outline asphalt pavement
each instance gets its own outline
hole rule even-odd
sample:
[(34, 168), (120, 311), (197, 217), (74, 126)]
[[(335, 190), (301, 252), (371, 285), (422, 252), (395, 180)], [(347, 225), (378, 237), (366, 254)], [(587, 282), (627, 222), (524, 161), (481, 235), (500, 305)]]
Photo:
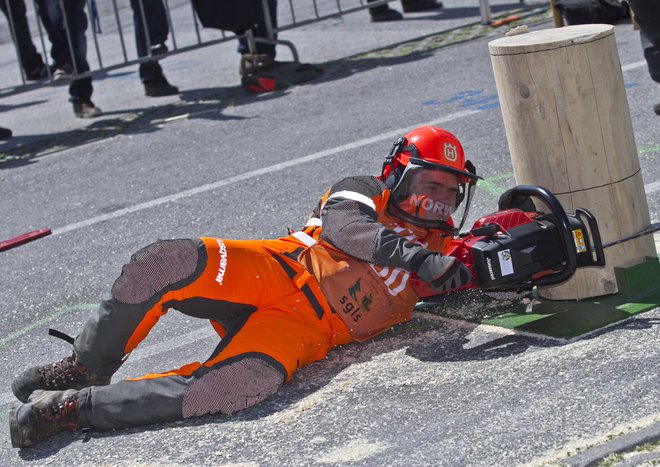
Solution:
[[(618, 452), (645, 445), (642, 451), (617, 457), (613, 463), (657, 462), (660, 427), (660, 308), (581, 338), (563, 341), (437, 316), (432, 309), (417, 311), (412, 322), (394, 329), (368, 343), (348, 345), (300, 371), (279, 393), (260, 405), (232, 417), (212, 416), (188, 421), (106, 433), (58, 435), (32, 451), (11, 448), (7, 419), (16, 403), (9, 388), (13, 378), (27, 367), (61, 358), (71, 352), (67, 344), (46, 334), (49, 326), (75, 335), (134, 251), (160, 238), (215, 236), (230, 238), (272, 238), (302, 225), (317, 200), (332, 182), (348, 175), (377, 173), (393, 139), (421, 124), (434, 123), (456, 133), (484, 178), (473, 205), (473, 217), (494, 211), (499, 194), (515, 184), (486, 43), (506, 30), (479, 26), (477, 1), (445, 0), (445, 9), (432, 14), (411, 14), (398, 23), (373, 24), (365, 11), (291, 30), (281, 36), (296, 43), (302, 60), (323, 65), (326, 74), (317, 81), (266, 95), (250, 96), (240, 88), (235, 44), (228, 43), (168, 57), (161, 62), (169, 79), (183, 90), (179, 97), (145, 98), (134, 66), (97, 77), (93, 100), (106, 114), (95, 120), (74, 119), (65, 87), (48, 86), (0, 99), (0, 126), (11, 127), (16, 137), (0, 145), (0, 241), (38, 228), (51, 228), (54, 234), (0, 254), (0, 349), (0, 465), (76, 465), (589, 465)], [(651, 108), (660, 101), (660, 86), (648, 77), (637, 32), (624, 22), (616, 26), (616, 37), (652, 222), (660, 221), (660, 119)], [(172, 312), (164, 317), (116, 375), (115, 379), (169, 369), (206, 358), (218, 342), (209, 323)], [(532, 17), (534, 29), (552, 27), (549, 14)], [(492, 1), (498, 12), (519, 8), (518, 2)], [(0, 65), (0, 83), (16, 72), (5, 60)], [(0, 44), (6, 57), (12, 44)]]

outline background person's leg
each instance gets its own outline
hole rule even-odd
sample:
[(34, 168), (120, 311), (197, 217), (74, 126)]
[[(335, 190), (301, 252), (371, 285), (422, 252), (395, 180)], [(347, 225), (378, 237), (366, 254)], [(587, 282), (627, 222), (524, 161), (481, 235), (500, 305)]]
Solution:
[(73, 60), (65, 30), (63, 25), (64, 21), (64, 15), (60, 8), (58, 1), (48, 0), (36, 0), (38, 14), (47, 33), (51, 46), (51, 57), (53, 61), (53, 72), (60, 66), (67, 65), (71, 68)]
[(660, 84), (660, 43), (656, 44), (651, 41), (644, 31), (640, 31), (640, 35), (643, 49), (649, 72), (652, 79)]
[(15, 35), (15, 40), (19, 55), (20, 62), (26, 76), (26, 80), (35, 80), (47, 77), (47, 71), (41, 55), (37, 51), (33, 43), (28, 22), (27, 21), (25, 4), (23, 0), (0, 0), (0, 8), (7, 16), (9, 21), (9, 12), (6, 7), (8, 3), (11, 10), (12, 21)]
[[(169, 32), (169, 28), (165, 8), (162, 0), (131, 0), (131, 6), (133, 10), (133, 21), (135, 30), (137, 57), (145, 57), (151, 55), (163, 54), (168, 50), (165, 45)], [(164, 96), (178, 94), (178, 88), (170, 84), (164, 76), (162, 68), (156, 59), (152, 61), (144, 62), (139, 65), (139, 76), (145, 87), (145, 95), (153, 97)], [(144, 9), (146, 16), (143, 22), (142, 9)], [(145, 21), (148, 30), (149, 42), (145, 29)]]
[[(65, 4), (67, 21), (72, 42), (75, 67), (74, 70), (79, 74), (87, 73), (90, 69), (87, 59), (87, 45), (86, 32), (88, 25), (87, 16), (85, 12), (86, 0), (68, 0)], [(101, 109), (95, 106), (91, 99), (93, 91), (92, 79), (91, 76), (73, 80), (69, 87), (70, 100), (73, 104), (74, 115), (79, 118), (93, 118), (102, 114)]]
[[(630, 0), (629, 4), (634, 12), (635, 18), (640, 27), (640, 34), (643, 51), (651, 78), (660, 84), (660, 3), (656, 0)], [(660, 103), (654, 104), (654, 112), (660, 116)]]
[[(389, 7), (389, 4), (385, 4), (374, 7), (369, 8), (370, 17), (372, 22), (378, 22), (397, 21), (403, 19), (403, 15), (398, 11)], [(367, 0), (368, 3), (372, 3), (378, 0)]]
[[(253, 60), (261, 65), (267, 65), (275, 60), (276, 52), (276, 44), (270, 43), (256, 42), (256, 56)], [(277, 0), (269, 0), (268, 5), (271, 21), (272, 29), (277, 29)], [(262, 20), (254, 27), (252, 31), (255, 38), (267, 38), (268, 36), (265, 21)], [(242, 56), (249, 57), (253, 56), (249, 48), (248, 42), (246, 38), (242, 37), (238, 39), (238, 51)], [(244, 69), (244, 63), (245, 59), (242, 57), (240, 70), (242, 75)], [(277, 39), (277, 34), (274, 34), (274, 39)]]

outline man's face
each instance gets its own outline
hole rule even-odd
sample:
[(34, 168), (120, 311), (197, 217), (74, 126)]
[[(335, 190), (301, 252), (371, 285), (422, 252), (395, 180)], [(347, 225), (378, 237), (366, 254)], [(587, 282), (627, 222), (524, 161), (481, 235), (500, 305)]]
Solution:
[(456, 176), (446, 172), (421, 168), (416, 168), (405, 174), (406, 180), (402, 183), (401, 192), (397, 189), (400, 208), (418, 220), (426, 222), (445, 221), (449, 218), (456, 208), (457, 196), (459, 192), (459, 182)]
[(415, 188), (418, 193), (426, 195), (431, 200), (455, 207), (458, 193), (458, 180), (456, 176), (449, 173), (435, 170), (421, 170), (413, 173), (413, 182), (411, 186)]

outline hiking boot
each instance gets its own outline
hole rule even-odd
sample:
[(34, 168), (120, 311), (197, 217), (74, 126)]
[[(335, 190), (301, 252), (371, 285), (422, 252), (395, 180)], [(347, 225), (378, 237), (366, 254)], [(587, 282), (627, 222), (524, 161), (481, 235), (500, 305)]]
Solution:
[(660, 103), (657, 104), (653, 107), (655, 108), (653, 108), (656, 115), (660, 115)]
[(382, 5), (384, 6), (371, 8), (370, 9), (371, 22), (380, 22), (397, 21), (403, 19), (403, 15), (398, 11), (390, 8), (386, 5)]
[(11, 130), (6, 128), (0, 127), (0, 140), (5, 140), (11, 138), (13, 133), (12, 132)]
[(77, 102), (73, 103), (73, 110), (76, 117), (81, 118), (93, 118), (102, 115), (102, 110), (94, 105), (94, 103), (90, 101), (85, 102)]
[(12, 384), (12, 390), (15, 396), (22, 402), (26, 403), (33, 392), (37, 390), (55, 391), (69, 389), (80, 389), (90, 386), (101, 386), (110, 384), (111, 376), (101, 376), (90, 372), (78, 361), (75, 352), (71, 356), (54, 363), (35, 367), (28, 369), (15, 379)]
[(437, 9), (443, 7), (443, 3), (436, 0), (402, 0), (402, 5), (404, 13), (419, 12), (423, 12)]
[(47, 437), (66, 431), (74, 431), (80, 429), (80, 424), (77, 413), (78, 399), (78, 391), (72, 390), (65, 391), (43, 391), (37, 394), (29, 403), (21, 405), (12, 412), (9, 419), (11, 443), (14, 448), (30, 448), (34, 447)]
[(164, 96), (175, 95), (179, 93), (178, 87), (171, 85), (164, 76), (155, 79), (149, 80), (143, 82), (145, 90), (145, 95), (152, 97), (159, 97)]

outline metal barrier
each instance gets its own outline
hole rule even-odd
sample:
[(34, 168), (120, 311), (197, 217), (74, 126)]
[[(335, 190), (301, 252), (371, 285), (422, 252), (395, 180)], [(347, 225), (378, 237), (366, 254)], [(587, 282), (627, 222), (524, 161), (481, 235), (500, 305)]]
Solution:
[[(47, 65), (44, 78), (30, 84), (23, 66), (29, 58), (22, 55), (31, 47), (19, 46), (19, 41), (25, 41), (33, 36), (28, 26), (36, 22), (41, 56), (49, 57), (48, 38), (45, 34), (46, 26), (40, 17), (39, 5), (49, 2), (58, 1), (61, 12), (68, 12), (64, 5), (74, 5), (77, 1), (81, 9), (86, 8), (88, 21), (93, 27), (87, 29), (87, 43), (90, 38), (95, 53), (87, 60), (90, 64), (90, 70), (83, 72), (77, 69), (73, 53), (75, 37), (70, 14), (63, 14), (63, 21), (74, 77), (83, 78), (98, 72), (108, 72), (129, 66), (237, 39), (237, 35), (225, 31), (203, 28), (190, 0), (112, 0), (101, 4), (105, 9), (99, 10), (96, 0), (32, 0), (33, 11), (27, 12), (22, 0), (0, 0), (4, 5), (11, 36), (15, 46), (20, 83), (6, 85), (0, 82), (0, 94), (5, 96), (30, 90), (40, 86), (51, 84), (57, 79)], [(245, 33), (249, 49), (254, 52), (258, 42), (283, 45), (290, 49), (294, 60), (298, 62), (298, 54), (293, 43), (277, 38), (277, 33), (389, 3), (394, 0), (379, 0), (368, 3), (364, 0), (279, 0), (277, 12), (278, 25), (274, 28), (274, 22), (269, 13), (268, 0), (261, 0), (264, 17), (265, 34), (260, 37), (250, 30)], [(169, 31), (170, 50), (151, 43), (147, 15), (152, 13), (144, 5), (153, 1), (162, 2)], [(136, 21), (140, 21), (146, 37), (146, 54), (132, 53), (127, 50), (126, 35), (136, 36)], [(489, 0), (479, 0), (482, 23), (487, 24), (491, 21)]]

